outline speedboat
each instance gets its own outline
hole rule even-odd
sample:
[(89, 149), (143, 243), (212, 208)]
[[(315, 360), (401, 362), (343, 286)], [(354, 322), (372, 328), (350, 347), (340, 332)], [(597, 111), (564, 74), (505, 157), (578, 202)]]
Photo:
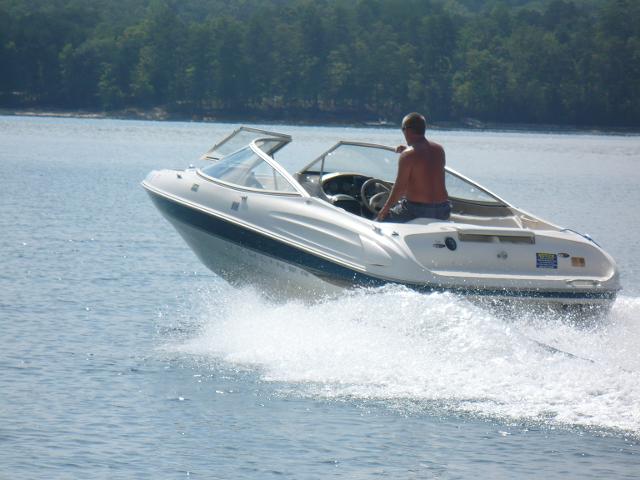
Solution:
[(472, 297), (562, 305), (610, 306), (621, 286), (615, 260), (588, 236), (553, 224), (516, 207), (451, 168), (446, 169), (446, 185), (453, 208), (448, 221), (423, 218), (404, 223), (383, 223), (373, 220), (387, 198), (396, 175), (398, 156), (393, 147), (342, 140), (293, 174), (277, 160), (292, 139), (289, 135), (242, 126), (202, 155), (202, 166), (176, 170), (151, 171), (142, 184), (159, 210), (207, 267), (232, 284), (255, 283), (285, 294), (322, 295), (360, 286), (372, 287), (395, 283), (422, 292), (450, 291)]

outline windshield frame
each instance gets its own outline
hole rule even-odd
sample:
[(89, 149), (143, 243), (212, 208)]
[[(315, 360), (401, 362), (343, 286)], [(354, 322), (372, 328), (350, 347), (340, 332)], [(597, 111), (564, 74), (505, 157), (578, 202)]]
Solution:
[(317, 162), (320, 161), (320, 170), (316, 170), (322, 176), (324, 176), (324, 166), (326, 157), (342, 146), (352, 146), (388, 150), (386, 151), (395, 152), (394, 148), (384, 145), (371, 143), (352, 141), (347, 141), (341, 140), (330, 148), (314, 159), (301, 169), (297, 174), (303, 174), (313, 172), (317, 172), (314, 170), (309, 171), (309, 168)]
[[(292, 141), (292, 137), (289, 135), (255, 128), (251, 127), (241, 126), (215, 144), (206, 152), (200, 157), (203, 160), (218, 161), (225, 157), (234, 153), (259, 139), (267, 139), (281, 141), (276, 145), (266, 154), (272, 155)], [(217, 151), (219, 148), (227, 143), (232, 139), (243, 132), (260, 134), (250, 142), (245, 144), (234, 150), (224, 155)]]
[[(396, 153), (396, 149), (392, 147), (385, 145), (364, 142), (350, 141), (340, 141), (314, 159), (299, 171), (298, 175), (317, 173), (323, 181), (327, 175), (333, 175), (334, 173), (343, 174), (354, 174), (363, 175), (363, 173), (352, 170), (341, 172), (331, 172), (325, 173), (325, 162), (328, 155), (343, 146), (351, 146), (369, 148), (381, 149)], [(445, 166), (445, 172), (450, 175), (457, 178), (472, 187), (494, 199), (496, 201), (488, 201), (451, 196), (450, 199), (473, 203), (481, 205), (491, 206), (512, 207), (509, 203), (494, 193), (464, 175), (449, 167)], [(316, 162), (320, 162), (320, 166), (319, 170), (309, 170)], [(393, 178), (392, 183), (396, 180)]]
[[(298, 197), (310, 197), (309, 193), (304, 189), (294, 177), (275, 160), (257, 146), (256, 142), (274, 139), (270, 136), (265, 137), (260, 137), (255, 139), (248, 144), (229, 154), (222, 157), (219, 161), (246, 148), (248, 148), (256, 154), (261, 160), (265, 162), (279, 174), (293, 187), (295, 191), (287, 191), (264, 189), (255, 188), (236, 184), (211, 176), (206, 173), (200, 168), (196, 168), (196, 173), (201, 177), (208, 180), (237, 190), (248, 191), (265, 194), (274, 195)], [(287, 144), (285, 143), (279, 148)]]
[(497, 202), (491, 202), (473, 199), (467, 199), (460, 197), (450, 196), (450, 199), (452, 199), (464, 202), (469, 202), (477, 204), (489, 206), (512, 207), (512, 205), (491, 191), (464, 175), (449, 167), (445, 167), (445, 171), (453, 176), (458, 178), (469, 184), (480, 191), (495, 199)]

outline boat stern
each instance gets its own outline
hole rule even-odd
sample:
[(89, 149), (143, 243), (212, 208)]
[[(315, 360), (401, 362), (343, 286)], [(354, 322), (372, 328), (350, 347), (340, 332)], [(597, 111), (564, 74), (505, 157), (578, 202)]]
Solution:
[(403, 237), (416, 262), (428, 276), (433, 275), (429, 282), (450, 290), (479, 295), (512, 298), (522, 297), (537, 301), (572, 304), (578, 303), (589, 304), (612, 303), (620, 289), (619, 271), (613, 258), (591, 239), (570, 230), (534, 230), (511, 228), (491, 228), (451, 225), (440, 228), (438, 232), (409, 233)]

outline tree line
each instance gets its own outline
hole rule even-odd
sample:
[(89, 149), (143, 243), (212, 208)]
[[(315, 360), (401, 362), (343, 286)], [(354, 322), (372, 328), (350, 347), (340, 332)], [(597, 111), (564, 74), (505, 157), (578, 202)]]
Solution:
[(419, 110), (436, 122), (472, 118), (487, 122), (640, 127), (640, 1), (634, 0), (113, 0), (0, 0), (0, 108), (52, 108), (114, 111), (162, 107), (175, 116), (192, 117), (247, 115), (265, 119), (330, 119), (355, 120), (400, 118), (405, 112)]

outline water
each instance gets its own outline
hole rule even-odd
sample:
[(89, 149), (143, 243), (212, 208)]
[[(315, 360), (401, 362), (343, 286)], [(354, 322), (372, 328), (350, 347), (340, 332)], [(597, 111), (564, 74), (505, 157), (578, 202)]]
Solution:
[[(0, 477), (51, 478), (482, 478), (639, 478), (640, 472), (640, 260), (639, 184), (640, 136), (437, 131), (432, 135), (446, 147), (449, 164), (517, 205), (556, 223), (589, 233), (620, 262), (624, 291), (607, 317), (589, 321), (520, 311), (501, 316), (447, 294), (420, 295), (401, 288), (359, 291), (311, 305), (295, 300), (274, 304), (249, 287), (234, 289), (204, 268), (152, 206), (138, 182), (153, 168), (186, 166), (237, 125), (12, 117), (0, 117), (0, 253)], [(329, 147), (337, 137), (391, 144), (401, 141), (396, 130), (268, 126), (298, 138), (295, 154), (282, 159), (292, 169)]]

